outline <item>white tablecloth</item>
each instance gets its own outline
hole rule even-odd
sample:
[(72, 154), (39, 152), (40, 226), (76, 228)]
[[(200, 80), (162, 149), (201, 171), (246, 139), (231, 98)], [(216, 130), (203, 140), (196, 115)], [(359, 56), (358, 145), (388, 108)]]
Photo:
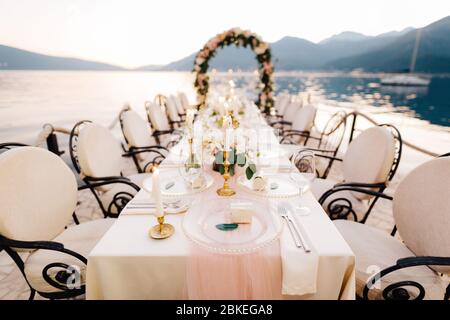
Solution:
[[(148, 231), (157, 221), (152, 215), (133, 214), (125, 209), (111, 228), (99, 242), (89, 255), (87, 268), (86, 295), (87, 299), (181, 299), (186, 298), (186, 265), (190, 250), (190, 244), (181, 227), (183, 215), (166, 215), (166, 221), (174, 226), (176, 231), (172, 237), (164, 240), (156, 240), (149, 238)], [(301, 296), (283, 295), (283, 299), (355, 299), (355, 258), (353, 253), (312, 194), (308, 192), (300, 197), (292, 198), (288, 201), (309, 207), (311, 211), (309, 215), (300, 217), (310, 245), (318, 258), (316, 293)], [(219, 174), (215, 174), (215, 183), (207, 192), (196, 195), (200, 199), (214, 196), (215, 191), (223, 181)], [(290, 162), (283, 156), (279, 159), (270, 159), (271, 164), (276, 162), (285, 167)], [(150, 196), (142, 189), (135, 198), (145, 199)], [(284, 228), (282, 237), (289, 233), (288, 229)]]
[[(89, 255), (87, 271), (87, 299), (179, 299), (184, 298), (185, 290), (186, 263), (189, 252), (189, 241), (183, 233), (181, 226), (183, 215), (168, 215), (165, 220), (174, 226), (176, 231), (172, 237), (164, 240), (154, 240), (148, 237), (148, 229), (156, 223), (154, 216), (138, 214), (134, 215), (125, 213), (118, 219)], [(319, 264), (317, 274), (316, 293), (302, 296), (282, 296), (287, 299), (355, 299), (355, 259), (351, 250), (311, 193), (306, 193), (299, 201), (304, 205), (309, 207), (312, 211), (310, 215), (301, 217), (304, 228), (315, 253), (319, 258)], [(146, 197), (145, 191), (141, 191), (136, 197)], [(290, 233), (286, 227), (282, 233)], [(215, 190), (213, 185), (211, 192)]]

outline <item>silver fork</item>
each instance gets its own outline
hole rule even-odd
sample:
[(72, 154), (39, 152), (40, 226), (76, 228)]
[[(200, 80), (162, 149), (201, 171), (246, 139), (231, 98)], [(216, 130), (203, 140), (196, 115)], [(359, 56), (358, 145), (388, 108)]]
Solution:
[(279, 206), (278, 209), (279, 212), (281, 217), (284, 219), (285, 219), (287, 225), (290, 232), (295, 245), (299, 248), (303, 247), (302, 246), (296, 235), (296, 233), (294, 230), (294, 225), (292, 224), (292, 220), (290, 220), (289, 216), (288, 216), (286, 208), (282, 206)]

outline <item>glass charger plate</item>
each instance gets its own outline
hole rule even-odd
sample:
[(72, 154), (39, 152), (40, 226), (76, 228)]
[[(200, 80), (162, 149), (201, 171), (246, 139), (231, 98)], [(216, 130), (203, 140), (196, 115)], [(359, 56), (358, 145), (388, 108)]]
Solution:
[[(295, 197), (300, 195), (304, 192), (308, 185), (308, 182), (305, 178), (305, 186), (301, 187), (291, 180), (289, 174), (268, 174), (264, 176), (268, 178), (267, 188), (266, 186), (265, 190), (259, 191), (253, 189), (253, 181), (246, 178), (246, 176), (241, 176), (237, 179), (237, 183), (239, 187), (250, 193), (254, 195), (270, 198), (284, 198)], [(274, 183), (277, 187), (274, 189), (270, 188)]]
[[(188, 185), (186, 181), (176, 172), (161, 172), (160, 177), (161, 191), (161, 195), (168, 197), (185, 196), (194, 194), (202, 192), (206, 190), (211, 187), (214, 182), (214, 178), (210, 174), (204, 173), (205, 182), (203, 186), (199, 188), (194, 189)], [(143, 181), (143, 187), (147, 192), (152, 193), (152, 176)]]
[[(260, 249), (270, 244), (279, 238), (282, 230), (282, 224), (279, 216), (271, 213), (271, 206), (266, 202), (259, 202), (241, 197), (239, 198), (217, 198), (206, 201), (199, 201), (190, 208), (183, 219), (182, 226), (184, 232), (190, 240), (208, 250), (224, 254), (241, 254), (250, 253)], [(239, 224), (237, 229), (226, 231), (218, 230), (216, 226), (217, 224), (231, 223), (231, 214), (230, 203), (243, 202), (250, 203), (253, 210), (252, 223), (248, 224)]]

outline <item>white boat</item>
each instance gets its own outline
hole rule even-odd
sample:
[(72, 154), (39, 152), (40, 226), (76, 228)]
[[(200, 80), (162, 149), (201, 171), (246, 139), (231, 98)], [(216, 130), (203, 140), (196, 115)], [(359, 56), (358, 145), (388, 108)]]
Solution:
[(391, 75), (381, 79), (381, 85), (388, 86), (428, 86), (430, 82), (430, 79), (418, 76), (413, 74), (415, 69), (418, 51), (421, 37), (422, 29), (418, 29), (417, 32), (416, 39), (412, 55), (411, 62), (409, 70), (409, 73)]
[(430, 79), (423, 78), (416, 75), (408, 74), (397, 74), (399, 75), (394, 75), (386, 77), (381, 80), (381, 84), (387, 86), (428, 86), (430, 82)]

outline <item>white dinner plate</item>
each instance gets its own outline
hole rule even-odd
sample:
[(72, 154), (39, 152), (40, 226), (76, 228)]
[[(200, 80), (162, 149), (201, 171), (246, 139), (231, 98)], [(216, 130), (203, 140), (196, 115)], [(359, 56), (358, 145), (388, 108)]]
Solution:
[[(219, 198), (202, 201), (198, 201), (190, 207), (183, 219), (182, 227), (188, 239), (208, 250), (224, 254), (243, 254), (256, 251), (270, 244), (279, 238), (282, 230), (282, 224), (279, 216), (271, 213), (273, 205), (269, 203), (269, 200), (263, 200), (257, 201), (241, 197), (234, 197), (230, 198)], [(226, 231), (217, 229), (216, 225), (231, 223), (231, 203), (236, 203), (239, 202), (251, 203), (252, 210), (252, 222), (249, 224), (239, 224), (236, 229)]]

